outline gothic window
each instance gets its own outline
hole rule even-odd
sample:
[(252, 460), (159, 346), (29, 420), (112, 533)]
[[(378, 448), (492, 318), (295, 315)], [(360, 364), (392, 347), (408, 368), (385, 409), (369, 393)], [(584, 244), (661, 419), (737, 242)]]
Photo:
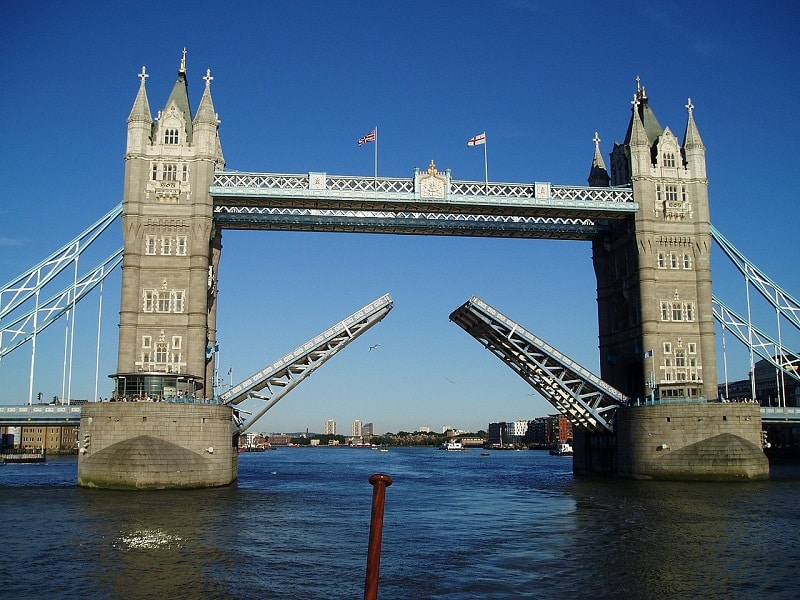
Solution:
[(164, 343), (159, 343), (156, 345), (155, 360), (156, 363), (166, 363), (168, 354), (167, 351), (167, 345)]
[(661, 320), (664, 321), (669, 321), (669, 317), (670, 305), (668, 302), (661, 302)]
[(143, 312), (153, 312), (155, 309), (155, 305), (157, 300), (158, 294), (155, 290), (144, 290), (143, 295)]
[(185, 256), (187, 252), (187, 236), (182, 236), (178, 235), (176, 239), (176, 255)]
[(142, 348), (145, 349), (150, 349), (152, 346), (152, 340), (151, 336), (147, 335), (143, 335), (145, 336), (142, 336)]
[(670, 266), (673, 270), (678, 268), (678, 259), (676, 254), (674, 253), (670, 253)]
[(166, 313), (170, 311), (170, 296), (167, 292), (158, 294), (157, 301), (157, 312), (162, 313)]
[(672, 350), (672, 344), (669, 342), (664, 342), (663, 346), (663, 350), (664, 354), (671, 354)]
[(696, 343), (690, 341), (687, 345), (688, 353), (691, 354), (696, 354)]
[(656, 188), (657, 200), (659, 203), (662, 202), (663, 198), (662, 197), (662, 189), (660, 185), (657, 185)]
[(675, 366), (681, 368), (686, 366), (686, 360), (685, 355), (683, 350), (676, 350), (675, 355)]
[(678, 190), (676, 185), (665, 185), (666, 197), (666, 202), (676, 202), (678, 199)]
[(179, 134), (177, 129), (166, 129), (164, 135), (164, 144), (174, 145), (179, 143)]
[(158, 166), (157, 162), (152, 164), (151, 174), (151, 178), (154, 182), (155, 181), (157, 180), (158, 170)]
[(688, 270), (692, 268), (692, 260), (690, 255), (688, 254), (684, 254), (683, 257), (683, 268)]
[(171, 292), (171, 296), (172, 312), (177, 313), (184, 313), (184, 290), (175, 290)]
[(152, 361), (152, 356), (150, 352), (143, 352), (141, 356), (142, 356), (142, 360), (143, 366), (149, 366)]
[(156, 255), (156, 248), (157, 244), (155, 235), (147, 235), (145, 242), (145, 255)]
[(172, 348), (175, 350), (180, 350), (182, 345), (182, 337), (180, 336), (172, 336)]
[(683, 313), (682, 306), (680, 302), (676, 302), (672, 304), (672, 321), (683, 321)]
[(168, 236), (164, 236), (161, 240), (161, 254), (167, 256), (172, 254), (172, 238)]
[(666, 266), (666, 262), (664, 253), (659, 252), (658, 255), (658, 268), (662, 269), (667, 267)]
[(674, 153), (669, 152), (665, 152), (663, 156), (663, 167), (675, 167), (675, 157)]
[(683, 202), (687, 202), (688, 200), (687, 192), (685, 187), (683, 186), (681, 186), (681, 198)]
[(187, 181), (188, 179), (188, 166), (189, 165), (185, 164), (182, 167), (182, 181)]
[(686, 320), (689, 321), (695, 321), (694, 307), (693, 303), (686, 303), (685, 308), (686, 316)]
[(173, 163), (167, 163), (163, 165), (162, 180), (167, 181), (177, 181), (177, 165)]

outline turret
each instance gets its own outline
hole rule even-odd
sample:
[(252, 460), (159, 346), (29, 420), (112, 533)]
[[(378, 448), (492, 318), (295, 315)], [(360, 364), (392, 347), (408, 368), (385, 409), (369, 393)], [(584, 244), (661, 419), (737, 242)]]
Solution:
[(609, 185), (610, 177), (600, 150), (600, 143), (601, 139), (596, 131), (593, 140), (595, 144), (595, 150), (588, 180), (589, 185), (595, 187), (608, 187)]
[(145, 79), (149, 77), (144, 66), (139, 76), (141, 81), (137, 95), (130, 114), (127, 121), (128, 124), (127, 153), (143, 153), (151, 140), (153, 122), (146, 90)]
[(702, 179), (706, 179), (706, 171), (705, 148), (693, 116), (694, 105), (689, 97), (686, 107), (688, 111), (688, 119), (683, 143), (685, 164), (691, 173), (693, 178)]
[(195, 142), (198, 156), (212, 159), (220, 166), (224, 165), (224, 161), (218, 134), (218, 130), (220, 122), (214, 107), (209, 85), (213, 79), (209, 68), (204, 78), (206, 85), (193, 124)]

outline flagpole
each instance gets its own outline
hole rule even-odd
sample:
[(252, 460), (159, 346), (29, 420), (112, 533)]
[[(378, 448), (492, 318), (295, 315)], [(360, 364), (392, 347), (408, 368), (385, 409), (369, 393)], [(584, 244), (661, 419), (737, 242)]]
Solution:
[(484, 132), (484, 148), (485, 170), (485, 192), (488, 196), (488, 153), (487, 148), (486, 133)]
[(374, 161), (374, 186), (376, 192), (377, 190), (378, 165), (378, 128), (376, 124), (374, 131), (375, 131), (375, 138)]

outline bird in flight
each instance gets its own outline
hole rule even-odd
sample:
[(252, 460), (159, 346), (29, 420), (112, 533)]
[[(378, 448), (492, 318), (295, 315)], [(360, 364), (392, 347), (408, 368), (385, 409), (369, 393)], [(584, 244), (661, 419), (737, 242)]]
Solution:
[(369, 347), (369, 351), (371, 351), (380, 347), (382, 345), (380, 344), (375, 344), (370, 346)]
[(455, 382), (449, 378), (447, 377), (445, 377), (446, 381), (447, 381), (452, 384), (455, 384)]

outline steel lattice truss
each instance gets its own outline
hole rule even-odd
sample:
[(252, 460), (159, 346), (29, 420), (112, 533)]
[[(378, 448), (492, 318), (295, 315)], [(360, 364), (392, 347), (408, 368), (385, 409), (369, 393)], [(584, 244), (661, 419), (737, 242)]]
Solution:
[(548, 344), (474, 295), (470, 300), (452, 313), (450, 319), (475, 338), (533, 387), (576, 427), (592, 432), (613, 433), (613, 416), (617, 407), (628, 403), (628, 399), (620, 392)]
[(66, 268), (104, 232), (122, 212), (122, 205), (120, 204), (73, 240), (40, 263), (0, 288), (0, 321), (8, 314), (20, 306)]
[(783, 289), (753, 264), (737, 249), (712, 225), (711, 229), (712, 237), (718, 244), (744, 276), (748, 282), (754, 286), (763, 296), (772, 305), (789, 321), (800, 330), (800, 302)]
[[(393, 301), (387, 293), (296, 349), (220, 395), (222, 402), (229, 405), (236, 405), (251, 397), (267, 401), (267, 405), (251, 419), (248, 425), (241, 424), (238, 428), (238, 433), (243, 433), (290, 391), (309, 376), (324, 363), (363, 333), (383, 319), (393, 307)], [(257, 393), (266, 389), (266, 393)]]
[[(7, 284), (0, 289), (0, 359), (33, 338), (71, 310), (77, 302), (84, 298), (114, 270), (123, 261), (123, 248), (119, 249), (82, 276), (77, 276), (77, 266), (80, 258), (90, 246), (122, 213), (122, 205), (117, 206), (73, 240), (40, 263)], [(70, 266), (75, 266), (76, 273), (71, 284), (42, 302), (41, 297), (45, 287)]]
[(793, 353), (787, 352), (781, 344), (743, 318), (717, 298), (712, 296), (713, 311), (716, 319), (740, 341), (764, 359), (787, 375), (800, 382), (798, 371), (800, 367), (800, 357)]
[(409, 179), (333, 176), (323, 173), (311, 173), (303, 175), (218, 172), (209, 191), (214, 198), (215, 222), (224, 228), (387, 233), (566, 239), (592, 239), (609, 229), (611, 221), (623, 218), (639, 210), (630, 188), (598, 188), (554, 185), (547, 183), (515, 183), (456, 181), (444, 175), (439, 197), (423, 193), (419, 171)]

